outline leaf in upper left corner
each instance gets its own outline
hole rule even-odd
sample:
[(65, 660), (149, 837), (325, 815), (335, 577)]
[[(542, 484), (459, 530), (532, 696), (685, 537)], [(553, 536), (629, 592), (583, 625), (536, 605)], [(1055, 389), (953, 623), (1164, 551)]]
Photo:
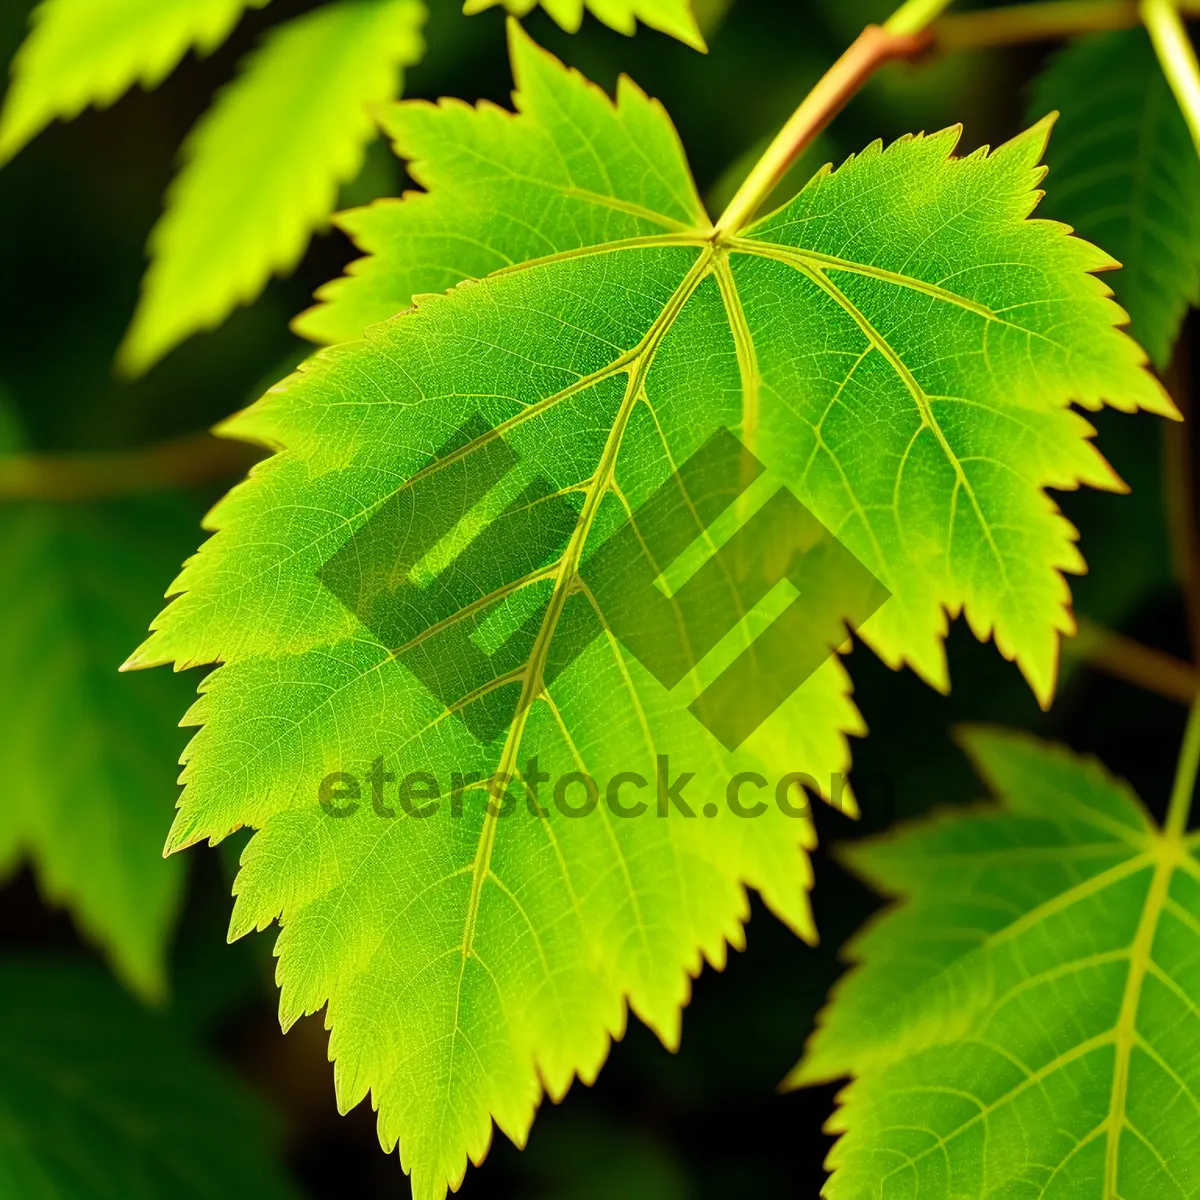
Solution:
[(634, 35), (638, 21), (703, 52), (707, 48), (693, 6), (693, 0), (466, 0), (463, 11), (473, 15), (501, 4), (513, 16), (523, 17), (540, 5), (561, 28), (572, 34), (581, 28), (585, 8), (604, 24), (626, 35)]
[(88, 106), (107, 107), (136, 82), (149, 89), (158, 86), (190, 48), (207, 55), (224, 41), (245, 8), (262, 8), (269, 0), (100, 0), (45, 0), (32, 14), (32, 27), (13, 64), (13, 78), (0, 119), (0, 164), (8, 160), (55, 118), (72, 119)]
[(344, 0), (302, 16), (273, 32), (233, 84), (219, 96), (188, 139), (183, 168), (169, 190), (166, 211), (149, 238), (151, 264), (144, 279), (139, 305), (117, 359), (126, 374), (140, 375), (188, 335), (217, 326), (237, 306), (255, 298), (272, 275), (292, 270), (302, 255), (314, 230), (325, 222), (335, 206), (338, 186), (357, 174), (374, 131), (370, 107), (394, 99), (401, 87), (401, 69), (419, 60), (423, 47), (420, 31), (426, 11), (422, 0)]
[(1200, 892), (1197, 837), (1176, 838), (1158, 828), (1136, 795), (1095, 761), (1007, 730), (974, 729), (964, 743), (999, 803), (943, 814), (853, 847), (846, 856), (859, 875), (897, 902), (849, 945), (855, 966), (837, 987), (791, 1083), (801, 1085), (854, 1075), (827, 1129), (841, 1135), (827, 1162), (833, 1173), (824, 1193), (833, 1200), (885, 1195), (889, 1200), (947, 1200), (962, 1196), (1035, 1196), (1048, 1200), (1200, 1196)]

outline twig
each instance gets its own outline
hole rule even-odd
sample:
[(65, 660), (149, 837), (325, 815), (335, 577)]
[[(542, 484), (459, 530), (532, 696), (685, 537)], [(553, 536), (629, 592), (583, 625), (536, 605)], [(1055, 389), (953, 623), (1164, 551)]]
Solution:
[[(908, 0), (881, 26), (868, 26), (821, 79), (797, 109), (734, 196), (715, 226), (718, 237), (735, 234), (747, 223), (804, 150), (879, 68), (890, 61), (917, 59), (933, 47), (943, 52), (1054, 39), (1090, 31), (1131, 27), (1143, 20), (1165, 20), (1156, 10), (1164, 9), (1182, 32), (1179, 11), (1200, 18), (1200, 0), (1140, 0), (1063, 0), (1055, 0), (965, 14), (941, 16), (950, 0)], [(1173, 54), (1179, 56), (1178, 38), (1174, 33)]]
[(240, 475), (265, 452), (244, 443), (218, 438), (207, 432), (185, 436), (142, 448), (109, 452), (84, 452), (50, 455), (25, 454), (0, 457), (0, 501), (42, 500), (69, 501), (106, 498), (177, 489)]
[(1200, 694), (1200, 669), (1170, 655), (1080, 618), (1078, 636), (1064, 643), (1064, 652), (1077, 660), (1099, 668), (1116, 677), (1185, 704), (1191, 704)]
[[(943, 53), (1061, 39), (1089, 32), (1130, 28), (1142, 22), (1138, 0), (1048, 0), (1042, 2), (941, 17), (931, 25), (937, 51)], [(1184, 0), (1177, 7), (1183, 15), (1200, 18), (1200, 0)]]

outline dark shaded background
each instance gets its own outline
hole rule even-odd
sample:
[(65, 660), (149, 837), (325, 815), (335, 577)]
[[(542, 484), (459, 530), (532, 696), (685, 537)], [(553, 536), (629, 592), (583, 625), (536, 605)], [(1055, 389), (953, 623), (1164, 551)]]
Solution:
[[(807, 949), (755, 902), (746, 951), (696, 982), (679, 1053), (671, 1055), (635, 1020), (592, 1089), (576, 1085), (561, 1106), (545, 1105), (523, 1155), (499, 1135), (484, 1169), (470, 1171), (462, 1193), (470, 1200), (493, 1196), (675, 1198), (818, 1194), (829, 1140), (820, 1130), (834, 1103), (835, 1086), (781, 1096), (775, 1087), (797, 1058), (827, 989), (839, 972), (838, 947), (878, 904), (830, 858), (826, 848), (937, 806), (977, 799), (981, 790), (950, 737), (956, 722), (989, 721), (1018, 725), (1101, 755), (1162, 814), (1184, 719), (1182, 707), (1070, 663), (1052, 713), (1041, 713), (1018, 673), (992, 646), (979, 646), (959, 621), (949, 641), (954, 696), (940, 697), (909, 673), (892, 673), (860, 648), (848, 661), (871, 737), (855, 747), (854, 783), (866, 813), (859, 824), (821, 810), (814, 904), (823, 944)], [(211, 334), (193, 338), (137, 384), (117, 382), (109, 364), (134, 307), (146, 240), (184, 134), (262, 31), (312, 4), (278, 0), (248, 15), (228, 43), (204, 62), (190, 56), (162, 87), (48, 130), (0, 173), (0, 278), (4, 280), (0, 384), (14, 401), (36, 450), (130, 447), (206, 427), (252, 399), (305, 353), (286, 323), (355, 254), (338, 232), (318, 237), (297, 272)], [(176, 943), (171, 1016), (262, 1091), (283, 1115), (290, 1166), (306, 1193), (316, 1197), (401, 1197), (409, 1191), (397, 1157), (380, 1152), (369, 1107), (338, 1118), (320, 1018), (308, 1018), (284, 1039), (276, 1021), (269, 934), (226, 948), (229, 885), (236, 846), (218, 853), (193, 849), (188, 900)], [(729, 196), (732, 169), (774, 130), (863, 23), (887, 13), (869, 0), (737, 0), (711, 34), (707, 57), (645, 29), (629, 40), (588, 19), (580, 34), (568, 37), (537, 12), (526, 23), (535, 38), (608, 88), (622, 69), (666, 103), (679, 127), (703, 193)], [(1067, 495), (1061, 504), (1080, 529), (1092, 573), (1075, 588), (1080, 612), (1181, 657), (1189, 657), (1182, 603), (1172, 578), (1163, 509), (1161, 422), (1106, 412), (1098, 418), (1101, 448), (1134, 488), (1133, 496)], [(820, 146), (834, 160), (874, 139), (963, 121), (965, 148), (1005, 139), (1019, 129), (1027, 87), (1047, 48), (1035, 47), (887, 70), (852, 104)], [(510, 84), (499, 12), (463, 19), (454, 0), (431, 0), (427, 58), (409, 75), (408, 96), (506, 99)], [(0, 953), (37, 948), (91, 956), (64, 916), (44, 910), (28, 873), (0, 893)], [(345, 202), (396, 193), (405, 184), (401, 166), (379, 145)], [(26, 24), (28, 0), (0, 4), (0, 56), (10, 57)]]

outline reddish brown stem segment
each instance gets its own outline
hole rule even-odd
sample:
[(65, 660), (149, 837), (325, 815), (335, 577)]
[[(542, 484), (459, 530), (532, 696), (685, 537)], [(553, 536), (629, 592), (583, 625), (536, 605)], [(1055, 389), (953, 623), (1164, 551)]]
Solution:
[(16, 455), (0, 458), (0, 502), (23, 500), (75, 501), (141, 494), (178, 489), (242, 475), (264, 452), (254, 447), (201, 432), (143, 448), (110, 452), (85, 452), (50, 455)]

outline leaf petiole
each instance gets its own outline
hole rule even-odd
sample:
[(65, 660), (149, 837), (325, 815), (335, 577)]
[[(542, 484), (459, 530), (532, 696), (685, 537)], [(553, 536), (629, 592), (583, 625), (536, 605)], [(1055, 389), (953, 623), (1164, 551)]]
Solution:
[(953, 0), (905, 0), (885, 22), (883, 28), (886, 33), (897, 36), (912, 36), (922, 33), (950, 4)]
[[(1138, 0), (1041, 0), (1037, 2), (940, 17), (932, 26), (938, 52), (942, 53), (1060, 39), (1091, 32), (1125, 29), (1141, 23)], [(1200, 17), (1200, 0), (1180, 0), (1177, 7), (1181, 15)]]
[(1191, 706), (1181, 748), (1164, 828), (1165, 835), (1170, 839), (1181, 839), (1187, 828), (1198, 769), (1200, 765), (1200, 695)]
[(941, 18), (951, 0), (907, 0), (880, 26), (868, 25), (808, 94), (750, 173), (716, 224), (717, 237), (729, 237), (744, 227), (804, 150), (881, 66), (893, 60), (916, 58), (935, 46), (944, 52), (1057, 38), (1092, 31), (1126, 28), (1144, 21), (1194, 137), (1200, 149), (1200, 70), (1180, 15), (1200, 16), (1200, 0), (1059, 0), (1055, 0)]

